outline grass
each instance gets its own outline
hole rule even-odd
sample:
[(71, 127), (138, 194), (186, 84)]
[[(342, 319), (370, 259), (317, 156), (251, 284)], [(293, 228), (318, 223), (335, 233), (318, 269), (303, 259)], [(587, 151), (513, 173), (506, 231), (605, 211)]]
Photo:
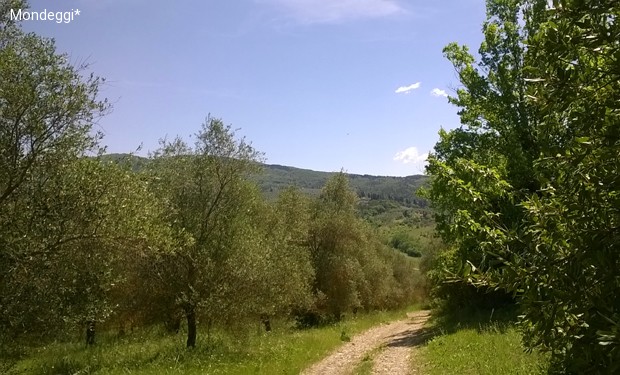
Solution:
[(356, 375), (368, 375), (372, 374), (372, 370), (376, 356), (386, 347), (380, 346), (365, 354), (364, 358), (362, 360), (356, 367), (353, 373)]
[(471, 312), (466, 311), (449, 316), (445, 316), (434, 320), (432, 327), (438, 334), (423, 347), (415, 357), (412, 365), (420, 371), (428, 375), (443, 374), (483, 375), (508, 374), (541, 374), (545, 372), (548, 364), (548, 357), (538, 352), (526, 353), (521, 343), (520, 334), (514, 324), (514, 311), (501, 311), (492, 317), (492, 312), (480, 311)]
[(91, 348), (75, 343), (57, 343), (31, 350), (7, 371), (7, 375), (22, 374), (42, 375), (81, 374), (161, 374), (296, 374), (325, 356), (332, 350), (343, 343), (342, 336), (351, 336), (380, 323), (403, 318), (406, 311), (380, 312), (361, 315), (330, 326), (315, 329), (297, 330), (282, 322), (275, 324), (273, 331), (269, 333), (261, 332), (258, 327), (248, 334), (236, 335), (221, 333), (214, 334), (208, 343), (203, 336), (195, 349), (184, 349), (184, 335), (166, 335), (157, 329), (145, 330), (119, 339), (111, 335), (99, 338), (98, 344)]

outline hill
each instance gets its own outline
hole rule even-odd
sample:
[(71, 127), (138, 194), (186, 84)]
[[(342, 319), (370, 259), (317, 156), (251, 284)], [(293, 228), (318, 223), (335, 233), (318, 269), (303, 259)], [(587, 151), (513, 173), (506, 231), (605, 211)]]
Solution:
[[(403, 177), (395, 177), (352, 174), (348, 174), (351, 186), (362, 200), (388, 200), (397, 202), (404, 206), (411, 207), (426, 207), (426, 201), (416, 196), (415, 192), (427, 181), (427, 176), (418, 175)], [(281, 190), (289, 186), (297, 186), (303, 191), (311, 195), (318, 195), (328, 179), (338, 172), (324, 172), (279, 165), (264, 164), (264, 173), (256, 177), (259, 185), (267, 195), (276, 194)]]
[[(423, 208), (427, 207), (427, 202), (416, 195), (416, 191), (428, 181), (428, 177), (423, 175), (415, 175), (403, 177), (396, 177), (352, 174), (348, 174), (351, 186), (356, 192), (362, 201), (391, 201), (405, 207), (414, 207)], [(290, 186), (295, 186), (310, 195), (318, 195), (328, 179), (338, 172), (324, 172), (273, 164), (263, 164), (263, 173), (254, 177), (262, 191), (269, 197), (275, 197), (282, 190)], [(148, 158), (126, 154), (109, 154), (104, 156), (104, 160), (119, 161), (124, 159), (131, 163), (133, 169), (138, 170), (148, 163)]]

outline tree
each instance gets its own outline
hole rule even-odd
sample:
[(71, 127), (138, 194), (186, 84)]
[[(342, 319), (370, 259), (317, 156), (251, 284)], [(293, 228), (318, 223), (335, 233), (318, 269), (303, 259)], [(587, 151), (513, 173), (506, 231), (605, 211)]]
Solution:
[[(54, 334), (67, 323), (104, 321), (111, 313), (113, 306), (108, 298), (110, 289), (121, 280), (114, 272), (115, 265), (129, 252), (146, 248), (157, 211), (143, 184), (127, 171), (111, 165), (104, 165), (97, 159), (88, 159), (86, 154), (101, 152), (98, 143), (101, 135), (92, 133), (93, 123), (109, 109), (107, 102), (98, 99), (98, 89), (102, 80), (92, 75), (84, 78), (81, 73), (85, 67), (72, 67), (65, 56), (56, 54), (53, 41), (22, 32), (17, 25), (2, 19), (5, 28), (0, 31), (0, 169), (0, 317), (0, 329), (8, 338), (29, 332), (41, 336)], [(95, 342), (92, 328), (87, 341)]]
[(243, 305), (237, 299), (245, 297), (236, 291), (244, 281), (244, 272), (255, 269), (254, 265), (245, 263), (248, 259), (246, 252), (253, 225), (250, 214), (257, 198), (251, 185), (246, 180), (249, 174), (256, 171), (260, 154), (243, 139), (237, 140), (231, 128), (218, 119), (208, 117), (197, 137), (192, 148), (179, 137), (171, 141), (162, 140), (160, 149), (154, 153), (151, 164), (152, 186), (157, 195), (169, 203), (169, 214), (167, 219), (179, 240), (179, 246), (171, 253), (160, 259), (155, 272), (161, 282), (160, 287), (170, 291), (174, 297), (176, 305), (182, 309), (187, 320), (188, 332), (187, 347), (196, 346), (197, 324), (197, 315), (202, 312), (207, 318), (208, 324), (221, 320), (233, 320), (242, 313)]
[(0, 38), (4, 44), (9, 33), (15, 32), (20, 30), (16, 25), (15, 20), (12, 20), (10, 11), (12, 10), (16, 12), (21, 9), (23, 10), (27, 9), (28, 5), (25, 0), (3, 0), (0, 4), (0, 34), (4, 34)]
[(315, 303), (314, 312), (325, 318), (339, 320), (344, 313), (357, 311), (358, 309), (373, 310), (399, 306), (411, 302), (413, 295), (413, 282), (414, 268), (413, 263), (407, 256), (387, 247), (379, 241), (378, 236), (364, 221), (356, 216), (357, 197), (350, 188), (347, 176), (342, 172), (328, 180), (312, 209), (307, 244), (311, 254), (315, 275), (314, 285)]
[[(98, 137), (90, 134), (93, 121), (108, 108), (107, 103), (96, 98), (101, 80), (94, 76), (84, 79), (78, 69), (68, 64), (66, 56), (56, 54), (53, 42), (30, 34), (25, 34), (2, 13), (0, 36), (0, 121), (0, 286), (0, 309), (3, 317), (0, 324), (3, 330), (15, 333), (24, 330), (14, 324), (12, 319), (21, 317), (21, 308), (33, 302), (11, 297), (18, 271), (31, 259), (41, 259), (33, 255), (44, 255), (51, 245), (60, 241), (56, 238), (41, 238), (38, 243), (27, 239), (33, 225), (40, 219), (30, 209), (33, 200), (43, 200), (53, 178), (58, 177), (65, 168), (96, 146)], [(2, 3), (4, 11), (6, 6), (24, 6), (19, 2)]]
[(329, 314), (333, 319), (340, 319), (342, 313), (361, 307), (359, 293), (365, 280), (359, 260), (359, 254), (362, 250), (363, 238), (358, 228), (358, 224), (355, 214), (356, 195), (349, 187), (346, 175), (341, 172), (328, 180), (315, 204), (312, 214), (312, 225), (310, 229), (308, 245), (309, 245), (315, 271), (315, 282), (314, 289), (317, 300), (316, 304), (320, 312)]
[(310, 253), (306, 243), (310, 217), (310, 200), (297, 189), (291, 187), (280, 192), (277, 201), (272, 205), (263, 204), (262, 208), (258, 211), (254, 220), (259, 223), (257, 227), (258, 231), (252, 236), (254, 247), (251, 252), (259, 256), (260, 268), (260, 279), (250, 284), (254, 298), (249, 301), (255, 301), (254, 314), (260, 316), (268, 331), (270, 328), (269, 319), (278, 315), (288, 317), (291, 313), (310, 308), (312, 301), (312, 292), (311, 288), (314, 277), (314, 270), (312, 266)]
[(537, 31), (542, 20), (539, 16), (543, 1), (487, 0), (487, 19), (483, 25), (484, 40), (479, 49), (480, 61), (476, 61), (465, 46), (450, 44), (444, 49), (444, 53), (454, 66), (463, 87), (457, 90), (457, 96), (448, 99), (460, 109), (461, 127), (450, 131), (440, 130), (440, 139), (429, 159), (427, 173), (433, 177), (430, 187), (425, 193), (433, 204), (438, 230), (444, 242), (450, 246), (449, 253), (442, 256), (431, 276), (437, 283), (436, 293), (457, 304), (496, 305), (512, 300), (510, 296), (519, 287), (512, 268), (507, 266), (528, 249), (523, 240), (527, 228), (523, 224), (527, 213), (522, 203), (541, 188), (535, 174), (535, 162), (542, 147), (535, 133), (541, 119), (536, 115), (536, 110), (527, 99), (526, 44), (528, 37)]
[(532, 195), (524, 205), (528, 211), (527, 237), (528, 251), (514, 267), (522, 284), (523, 326), (527, 343), (551, 352), (555, 371), (567, 373), (616, 373), (620, 371), (620, 303), (616, 297), (620, 288), (618, 280), (620, 261), (618, 255), (620, 226), (620, 161), (620, 25), (618, 21), (620, 6), (617, 1), (554, 1), (552, 6), (539, 13), (544, 22), (538, 32), (530, 38), (528, 52), (529, 96), (541, 120), (536, 135), (541, 145), (541, 154), (536, 163), (536, 174), (542, 186), (540, 194)]
[[(452, 283), (442, 291), (448, 295), (453, 291), (473, 293), (482, 298), (489, 296), (486, 291), (499, 289), (509, 292), (513, 289), (505, 277), (503, 266), (515, 256), (526, 250), (520, 239), (524, 231), (522, 223), (527, 211), (519, 204), (540, 188), (534, 173), (534, 163), (541, 149), (534, 132), (540, 122), (526, 96), (527, 86), (524, 60), (525, 56), (524, 44), (530, 34), (537, 30), (539, 21), (521, 0), (488, 0), (487, 5), (487, 19), (483, 26), (484, 40), (479, 51), (481, 57), (478, 64), (466, 48), (451, 43), (444, 50), (445, 55), (453, 63), (463, 87), (449, 101), (460, 108), (461, 127), (450, 131), (440, 131), (440, 139), (429, 159), (427, 173), (434, 177), (426, 194), (433, 202), (438, 230), (445, 242), (452, 246), (454, 256), (445, 258), (447, 267), (440, 271), (440, 280), (448, 278)], [(470, 277), (472, 268), (483, 272), (485, 277), (474, 280)], [(462, 284), (462, 289), (452, 288), (457, 284)], [(482, 288), (484, 294), (477, 293), (477, 288)], [(533, 2), (537, 8), (543, 2)], [(505, 293), (498, 302), (506, 299)]]
[(44, 185), (22, 200), (27, 214), (12, 223), (12, 234), (21, 234), (25, 240), (13, 243), (12, 250), (16, 261), (7, 277), (7, 289), (4, 294), (9, 302), (4, 305), (12, 327), (22, 327), (23, 331), (44, 330), (54, 332), (53, 327), (62, 328), (65, 323), (78, 323), (88, 325), (87, 343), (94, 344), (94, 325), (107, 320), (114, 312), (117, 302), (112, 299), (113, 291), (120, 287), (127, 275), (121, 272), (122, 264), (135, 257), (136, 253), (145, 253), (166, 243), (165, 230), (159, 223), (161, 207), (148, 192), (145, 184), (133, 173), (114, 164), (105, 164), (97, 159), (82, 158), (66, 166), (61, 173), (48, 177)]
[[(443, 257), (444, 272), (439, 272), (438, 279), (508, 291), (515, 295), (523, 312), (521, 323), (528, 347), (551, 351), (552, 370), (564, 373), (616, 373), (620, 368), (619, 351), (620, 336), (617, 298), (618, 285), (618, 178), (619, 128), (618, 103), (620, 98), (618, 60), (620, 31), (617, 20), (619, 7), (615, 1), (487, 1), (489, 13), (498, 23), (485, 23), (485, 40), (481, 52), (485, 76), (479, 75), (471, 65), (473, 59), (462, 50), (449, 49), (449, 57), (457, 57), (457, 70), (466, 89), (459, 91), (455, 104), (464, 105), (461, 118), (466, 127), (442, 134), (428, 169), (435, 177), (429, 195), (437, 208), (440, 231), (455, 250)], [(483, 54), (493, 45), (511, 47), (498, 49), (491, 56)], [(510, 37), (510, 30), (519, 30), (519, 37)], [(520, 59), (503, 59), (506, 54)], [(456, 290), (453, 283), (444, 290)], [(505, 78), (491, 85), (499, 77)]]

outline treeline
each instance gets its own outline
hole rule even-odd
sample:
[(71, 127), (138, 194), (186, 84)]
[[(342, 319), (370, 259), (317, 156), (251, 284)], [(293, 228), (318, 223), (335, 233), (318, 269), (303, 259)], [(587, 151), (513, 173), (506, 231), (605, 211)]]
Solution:
[[(407, 207), (425, 207), (429, 204), (425, 199), (417, 196), (415, 192), (427, 182), (427, 177), (422, 175), (399, 177), (377, 176), (353, 174), (348, 174), (350, 186), (359, 197), (377, 200), (391, 200), (396, 201)], [(275, 196), (278, 192), (291, 186), (296, 186), (306, 193), (316, 196), (320, 194), (321, 189), (329, 178), (333, 177), (334, 172), (322, 172), (305, 169), (276, 165), (265, 164), (265, 173), (255, 177), (261, 190), (271, 197)]]
[(437, 228), (451, 250), (440, 257), (431, 275), (436, 284), (435, 293), (446, 300), (450, 308), (461, 308), (466, 305), (491, 306), (517, 302), (522, 314), (520, 323), (527, 348), (549, 352), (552, 360), (550, 372), (584, 374), (620, 372), (620, 213), (620, 1), (523, 0), (487, 0), (487, 21), (483, 25), (484, 41), (479, 49), (480, 59), (477, 63), (466, 47), (452, 44), (443, 51), (454, 66), (462, 85), (449, 101), (459, 107), (462, 126), (454, 130), (441, 132), (427, 169), (433, 181), (427, 192), (436, 213)]
[[(362, 190), (358, 190), (357, 194), (362, 198), (367, 198), (371, 200), (385, 200), (394, 201), (399, 203), (406, 207), (417, 207), (424, 208), (428, 207), (428, 201), (424, 199), (410, 196), (401, 196), (401, 195), (386, 193), (388, 194), (369, 192)], [(413, 188), (412, 188), (414, 190), (418, 190)]]
[[(395, 177), (347, 174), (350, 186), (361, 199), (382, 200), (397, 202), (406, 207), (413, 208), (428, 208), (427, 200), (416, 195), (417, 190), (426, 184), (428, 178), (423, 175), (418, 175), (402, 177)], [(311, 196), (318, 196), (328, 180), (338, 172), (324, 172), (279, 165), (261, 163), (262, 169), (261, 173), (252, 177), (257, 183), (262, 192), (269, 198), (275, 198), (279, 192), (292, 186)], [(105, 154), (102, 160), (123, 160), (130, 163), (134, 171), (140, 171), (149, 163), (149, 159), (141, 156), (126, 154)]]
[(344, 174), (337, 174), (327, 182), (318, 198), (309, 198), (293, 188), (282, 192), (274, 203), (265, 200), (250, 176), (258, 172), (261, 154), (218, 119), (208, 117), (191, 145), (180, 138), (164, 140), (139, 172), (133, 171), (131, 163), (103, 162), (100, 134), (94, 133), (93, 123), (110, 109), (108, 103), (98, 99), (99, 77), (82, 75), (84, 67), (73, 67), (66, 56), (57, 54), (53, 42), (23, 31), (0, 13), (0, 344), (9, 344), (19, 339), (40, 340), (63, 337), (63, 333), (82, 326), (88, 344), (94, 344), (96, 330), (112, 327), (164, 324), (174, 332), (186, 321), (188, 348), (196, 345), (198, 327), (235, 327), (249, 321), (262, 321), (267, 329), (273, 317), (293, 317), (302, 325), (312, 325), (339, 319), (350, 312), (397, 307), (411, 303), (416, 293), (414, 264), (408, 257), (381, 244), (371, 228), (355, 215), (356, 199)]

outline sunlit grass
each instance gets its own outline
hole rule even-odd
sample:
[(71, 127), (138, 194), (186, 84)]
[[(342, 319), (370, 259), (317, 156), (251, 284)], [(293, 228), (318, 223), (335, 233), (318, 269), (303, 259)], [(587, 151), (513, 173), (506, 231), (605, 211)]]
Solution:
[(467, 320), (460, 313), (463, 324), (452, 325), (452, 322), (436, 321), (432, 327), (437, 335), (418, 351), (413, 360), (412, 367), (427, 375), (451, 374), (492, 375), (500, 374), (517, 375), (545, 373), (548, 363), (547, 356), (537, 352), (527, 353), (521, 342), (521, 336), (514, 324), (504, 319), (500, 321), (490, 321), (489, 316), (484, 320), (483, 315), (471, 316)]
[(112, 336), (100, 338), (98, 344), (91, 348), (75, 343), (57, 343), (30, 351), (27, 356), (13, 366), (7, 374), (31, 374), (35, 375), (60, 374), (151, 374), (159, 373), (176, 374), (295, 374), (322, 358), (342, 343), (343, 332), (350, 336), (380, 323), (405, 317), (405, 310), (390, 312), (382, 312), (360, 315), (330, 326), (314, 329), (298, 330), (285, 323), (276, 323), (273, 332), (267, 333), (259, 330), (258, 325), (249, 334), (237, 335), (225, 334), (221, 332), (213, 334), (209, 342), (202, 335), (196, 348), (189, 350), (184, 348), (184, 335), (166, 335), (156, 330), (145, 330), (119, 339)]

